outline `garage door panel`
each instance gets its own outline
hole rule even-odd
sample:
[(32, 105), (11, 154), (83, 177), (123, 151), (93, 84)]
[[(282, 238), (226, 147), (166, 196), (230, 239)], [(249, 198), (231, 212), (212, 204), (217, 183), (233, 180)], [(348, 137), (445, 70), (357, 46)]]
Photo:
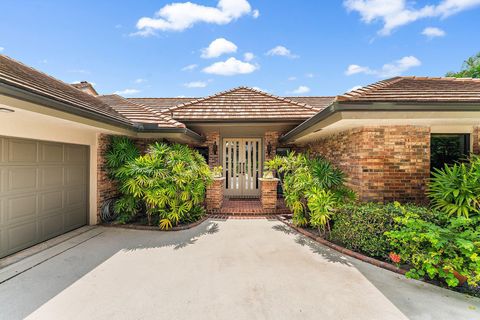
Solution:
[(73, 165), (65, 167), (65, 186), (71, 186), (82, 185), (82, 186), (86, 184), (86, 167), (81, 165)]
[(63, 190), (58, 190), (56, 191), (47, 192), (39, 194), (39, 215), (42, 216), (49, 215), (57, 212), (61, 212), (64, 207), (63, 194)]
[(35, 190), (37, 187), (37, 168), (30, 166), (16, 166), (14, 167), (9, 167), (6, 169), (8, 178), (7, 181), (6, 190), (4, 191), (9, 192), (21, 191), (23, 192), (29, 190)]
[(8, 149), (8, 162), (13, 163), (28, 163), (37, 162), (37, 142), (29, 140), (11, 139), (7, 139)]
[(8, 197), (6, 201), (6, 215), (4, 216), (5, 220), (6, 225), (21, 221), (28, 220), (35, 220), (37, 215), (37, 198), (36, 194), (26, 194), (28, 195), (14, 196)]
[(37, 222), (33, 221), (15, 225), (7, 229), (7, 245), (8, 247), (7, 252), (11, 253), (28, 247), (34, 245), (38, 241)]
[(4, 137), (0, 137), (0, 258), (81, 226), (87, 224), (88, 200), (88, 147), (82, 146)]
[(61, 234), (65, 232), (65, 228), (64, 221), (65, 218), (63, 213), (43, 218), (40, 219), (40, 240), (45, 240)]
[(59, 144), (49, 143), (44, 142), (39, 145), (40, 149), (40, 154), (39, 161), (43, 163), (53, 162), (57, 162), (59, 163), (63, 162), (64, 154), (64, 149), (63, 145)]
[(86, 216), (81, 214), (86, 209), (82, 207), (76, 207), (78, 208), (69, 208), (65, 216), (65, 228), (68, 230), (72, 230), (86, 224)]
[(68, 145), (66, 146), (65, 147), (65, 162), (68, 163), (86, 163), (88, 154), (85, 151), (85, 147), (82, 146)]
[(53, 165), (55, 166), (50, 166), (40, 167), (39, 169), (40, 175), (39, 173), (40, 181), (39, 183), (41, 188), (58, 187), (63, 185), (64, 177), (64, 171), (63, 167), (58, 165), (57, 166)]

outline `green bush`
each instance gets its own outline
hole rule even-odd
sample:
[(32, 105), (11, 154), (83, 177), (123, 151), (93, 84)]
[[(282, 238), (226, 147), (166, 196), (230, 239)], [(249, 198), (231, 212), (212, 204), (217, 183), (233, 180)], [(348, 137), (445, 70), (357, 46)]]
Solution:
[(212, 182), (212, 174), (203, 157), (196, 151), (191, 149), (184, 145), (169, 145), (162, 143), (153, 143), (149, 148), (147, 154), (130, 159), (123, 164), (113, 170), (115, 178), (119, 181), (120, 189), (123, 195), (115, 205), (115, 210), (119, 215), (118, 221), (125, 223), (133, 219), (137, 214), (139, 207), (145, 207), (149, 225), (155, 219), (161, 229), (168, 229), (181, 223), (187, 223), (199, 219), (204, 213), (203, 204), (207, 185)]
[[(402, 210), (392, 203), (387, 204), (375, 203), (364, 203), (362, 204), (349, 204), (343, 206), (338, 209), (333, 217), (333, 224), (329, 239), (344, 246), (349, 249), (363, 253), (369, 256), (380, 258), (386, 260), (392, 248), (384, 232), (393, 230), (395, 226), (394, 218), (402, 215)], [(406, 206), (419, 215), (429, 220), (432, 219), (432, 212), (427, 208), (411, 205)]]
[(480, 157), (476, 156), (472, 156), (468, 163), (458, 163), (451, 166), (447, 165), (442, 169), (436, 169), (430, 184), (428, 193), (432, 201), (432, 205), (436, 208), (443, 211), (449, 215), (454, 215), (468, 217), (472, 215), (478, 215), (480, 211)]
[(406, 276), (417, 279), (427, 276), (432, 279), (437, 278), (444, 279), (449, 286), (456, 286), (459, 282), (453, 273), (456, 272), (465, 277), (470, 285), (475, 286), (480, 282), (480, 217), (468, 218), (462, 215), (454, 216), (444, 212), (435, 211), (435, 217), (429, 221), (419, 215), (408, 208), (397, 205), (402, 211), (402, 215), (394, 219), (397, 226), (396, 230), (389, 231), (385, 233), (396, 253), (400, 255), (402, 261), (412, 266)]
[(306, 154), (296, 154), (292, 152), (287, 157), (281, 157), (277, 156), (266, 164), (266, 169), (276, 171), (280, 176), (286, 204), (293, 213), (293, 222), (297, 225), (302, 226), (309, 225), (319, 229), (319, 231), (324, 232), (329, 230), (329, 222), (334, 212), (334, 208), (346, 202), (355, 200), (356, 196), (355, 193), (344, 185), (345, 177), (342, 171), (335, 167), (328, 160), (318, 157), (311, 157)]

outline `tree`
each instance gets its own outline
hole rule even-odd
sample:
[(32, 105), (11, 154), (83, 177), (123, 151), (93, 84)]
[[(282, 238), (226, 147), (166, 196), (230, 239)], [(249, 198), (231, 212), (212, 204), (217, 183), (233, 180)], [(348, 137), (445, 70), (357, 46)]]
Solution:
[(459, 72), (448, 72), (445, 76), (459, 78), (463, 77), (476, 78), (480, 78), (480, 52), (475, 55), (471, 57), (464, 61), (462, 68)]

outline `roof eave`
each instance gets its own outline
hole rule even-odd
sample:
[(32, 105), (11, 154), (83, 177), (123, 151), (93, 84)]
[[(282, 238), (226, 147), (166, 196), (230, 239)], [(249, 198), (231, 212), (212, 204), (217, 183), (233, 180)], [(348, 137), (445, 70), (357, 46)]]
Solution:
[(188, 137), (194, 141), (200, 143), (205, 141), (205, 137), (204, 137), (197, 133), (192, 130), (185, 127), (160, 127), (159, 128), (157, 124), (139, 124), (137, 131), (143, 133), (178, 133), (186, 135)]
[(288, 143), (295, 139), (299, 138), (301, 134), (316, 124), (338, 112), (363, 111), (401, 112), (427, 112), (431, 111), (440, 112), (459, 112), (480, 111), (480, 102), (366, 102), (354, 102), (335, 101), (335, 102), (309, 119), (305, 121), (278, 139), (283, 143)]
[(126, 119), (124, 121), (110, 117), (106, 115), (85, 109), (81, 109), (74, 105), (59, 101), (53, 98), (38, 94), (30, 91), (24, 88), (21, 88), (4, 82), (0, 80), (0, 93), (14, 98), (38, 104), (60, 111), (97, 121), (132, 130), (135, 130), (136, 125)]

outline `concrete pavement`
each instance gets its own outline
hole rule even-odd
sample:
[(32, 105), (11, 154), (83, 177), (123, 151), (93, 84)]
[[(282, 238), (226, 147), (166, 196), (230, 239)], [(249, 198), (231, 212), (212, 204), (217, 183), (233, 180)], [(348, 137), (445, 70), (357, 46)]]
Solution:
[(403, 277), (343, 255), (322, 246), (300, 235), (276, 220), (257, 219), (253, 220), (210, 220), (192, 229), (178, 232), (141, 231), (97, 227), (94, 236), (84, 241), (78, 241), (69, 249), (48, 257), (48, 251), (43, 253), (45, 260), (28, 269), (18, 270), (20, 274), (0, 284), (0, 319), (266, 319), (480, 319), (480, 300)]

